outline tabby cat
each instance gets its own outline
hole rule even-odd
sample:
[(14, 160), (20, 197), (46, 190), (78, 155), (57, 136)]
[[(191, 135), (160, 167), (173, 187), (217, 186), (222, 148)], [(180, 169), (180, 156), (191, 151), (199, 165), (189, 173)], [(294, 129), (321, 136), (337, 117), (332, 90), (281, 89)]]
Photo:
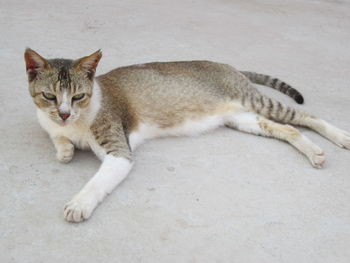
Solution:
[(46, 59), (28, 47), (24, 53), (30, 93), (37, 108), (37, 114), (40, 124), (49, 134), (57, 151), (57, 160), (66, 163), (72, 159), (75, 148), (90, 149), (102, 160), (102, 165), (97, 172), (84, 187), (64, 208), (64, 218), (70, 222), (79, 222), (89, 218), (96, 207), (128, 174), (133, 164), (132, 152), (147, 139), (163, 136), (194, 135), (222, 126), (258, 135), (276, 138), (290, 143), (308, 158), (314, 168), (320, 168), (326, 160), (323, 151), (291, 125), (300, 125), (314, 130), (339, 146), (350, 150), (350, 134), (310, 114), (291, 108), (261, 94), (251, 83), (262, 84), (278, 90), (293, 98), (298, 103), (303, 103), (303, 96), (295, 89), (278, 79), (265, 75), (249, 72), (241, 72), (228, 65), (206, 61), (170, 62), (159, 62), (129, 66), (115, 69), (108, 73), (95, 78), (95, 72), (102, 55), (100, 50), (88, 56), (76, 60), (62, 59)]

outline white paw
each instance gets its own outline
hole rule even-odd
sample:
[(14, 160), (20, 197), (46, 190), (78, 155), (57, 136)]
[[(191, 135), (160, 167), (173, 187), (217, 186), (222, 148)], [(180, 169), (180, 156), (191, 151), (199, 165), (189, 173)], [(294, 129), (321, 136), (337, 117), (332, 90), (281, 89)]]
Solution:
[(322, 149), (311, 141), (306, 137), (305, 136), (301, 136), (298, 141), (295, 142), (294, 146), (296, 147), (303, 153), (308, 157), (313, 167), (318, 168), (322, 168), (323, 165), (325, 161), (325, 155)]
[(339, 130), (335, 140), (335, 143), (339, 146), (346, 149), (350, 149), (350, 133), (347, 132), (342, 130)]
[(66, 221), (71, 222), (80, 222), (89, 218), (91, 215), (96, 206), (97, 206), (98, 202), (94, 194), (90, 194), (87, 192), (83, 193), (80, 193), (64, 206), (64, 217)]
[(319, 152), (321, 153), (316, 153), (312, 154), (309, 158), (311, 162), (313, 167), (316, 168), (322, 168), (324, 163), (325, 163), (325, 156), (324, 152)]
[(307, 155), (311, 163), (314, 168), (322, 168), (322, 167), (325, 162), (325, 155), (322, 149), (310, 141), (309, 147), (307, 151)]
[(62, 163), (68, 163), (73, 158), (74, 152), (74, 146), (71, 144), (64, 144), (66, 145), (62, 145), (58, 150), (56, 156), (58, 160)]

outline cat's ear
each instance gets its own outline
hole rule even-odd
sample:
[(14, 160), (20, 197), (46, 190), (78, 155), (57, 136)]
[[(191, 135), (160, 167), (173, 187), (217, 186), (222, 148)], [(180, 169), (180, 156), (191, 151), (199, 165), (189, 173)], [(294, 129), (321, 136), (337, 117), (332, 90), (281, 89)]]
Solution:
[(79, 59), (75, 62), (75, 68), (79, 70), (84, 71), (89, 79), (92, 80), (95, 74), (97, 66), (102, 56), (102, 54), (101, 50), (99, 50), (90, 55)]
[(33, 50), (29, 48), (25, 49), (24, 57), (26, 65), (26, 69), (28, 76), (28, 80), (31, 81), (35, 79), (36, 78), (39, 71), (46, 69), (50, 67), (48, 61)]

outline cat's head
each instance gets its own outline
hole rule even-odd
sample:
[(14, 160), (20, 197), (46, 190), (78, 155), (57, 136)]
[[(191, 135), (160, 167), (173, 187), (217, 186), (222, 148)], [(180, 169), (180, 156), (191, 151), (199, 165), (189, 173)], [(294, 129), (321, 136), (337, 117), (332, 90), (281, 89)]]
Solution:
[(76, 60), (60, 59), (46, 59), (33, 50), (27, 48), (24, 55), (29, 85), (29, 90), (35, 104), (39, 108), (48, 115), (49, 118), (62, 126), (77, 120), (88, 107), (93, 91), (93, 81), (97, 65), (103, 53), (99, 50), (88, 56)]

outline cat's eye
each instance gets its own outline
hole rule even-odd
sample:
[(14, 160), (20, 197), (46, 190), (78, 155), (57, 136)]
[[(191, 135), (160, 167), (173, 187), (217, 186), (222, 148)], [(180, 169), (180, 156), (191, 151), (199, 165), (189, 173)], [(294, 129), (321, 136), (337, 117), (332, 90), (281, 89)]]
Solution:
[(56, 96), (50, 93), (42, 92), (44, 93), (42, 93), (45, 99), (50, 100), (56, 100)]
[(76, 101), (79, 100), (83, 99), (85, 95), (86, 94), (83, 93), (76, 95), (71, 98)]

